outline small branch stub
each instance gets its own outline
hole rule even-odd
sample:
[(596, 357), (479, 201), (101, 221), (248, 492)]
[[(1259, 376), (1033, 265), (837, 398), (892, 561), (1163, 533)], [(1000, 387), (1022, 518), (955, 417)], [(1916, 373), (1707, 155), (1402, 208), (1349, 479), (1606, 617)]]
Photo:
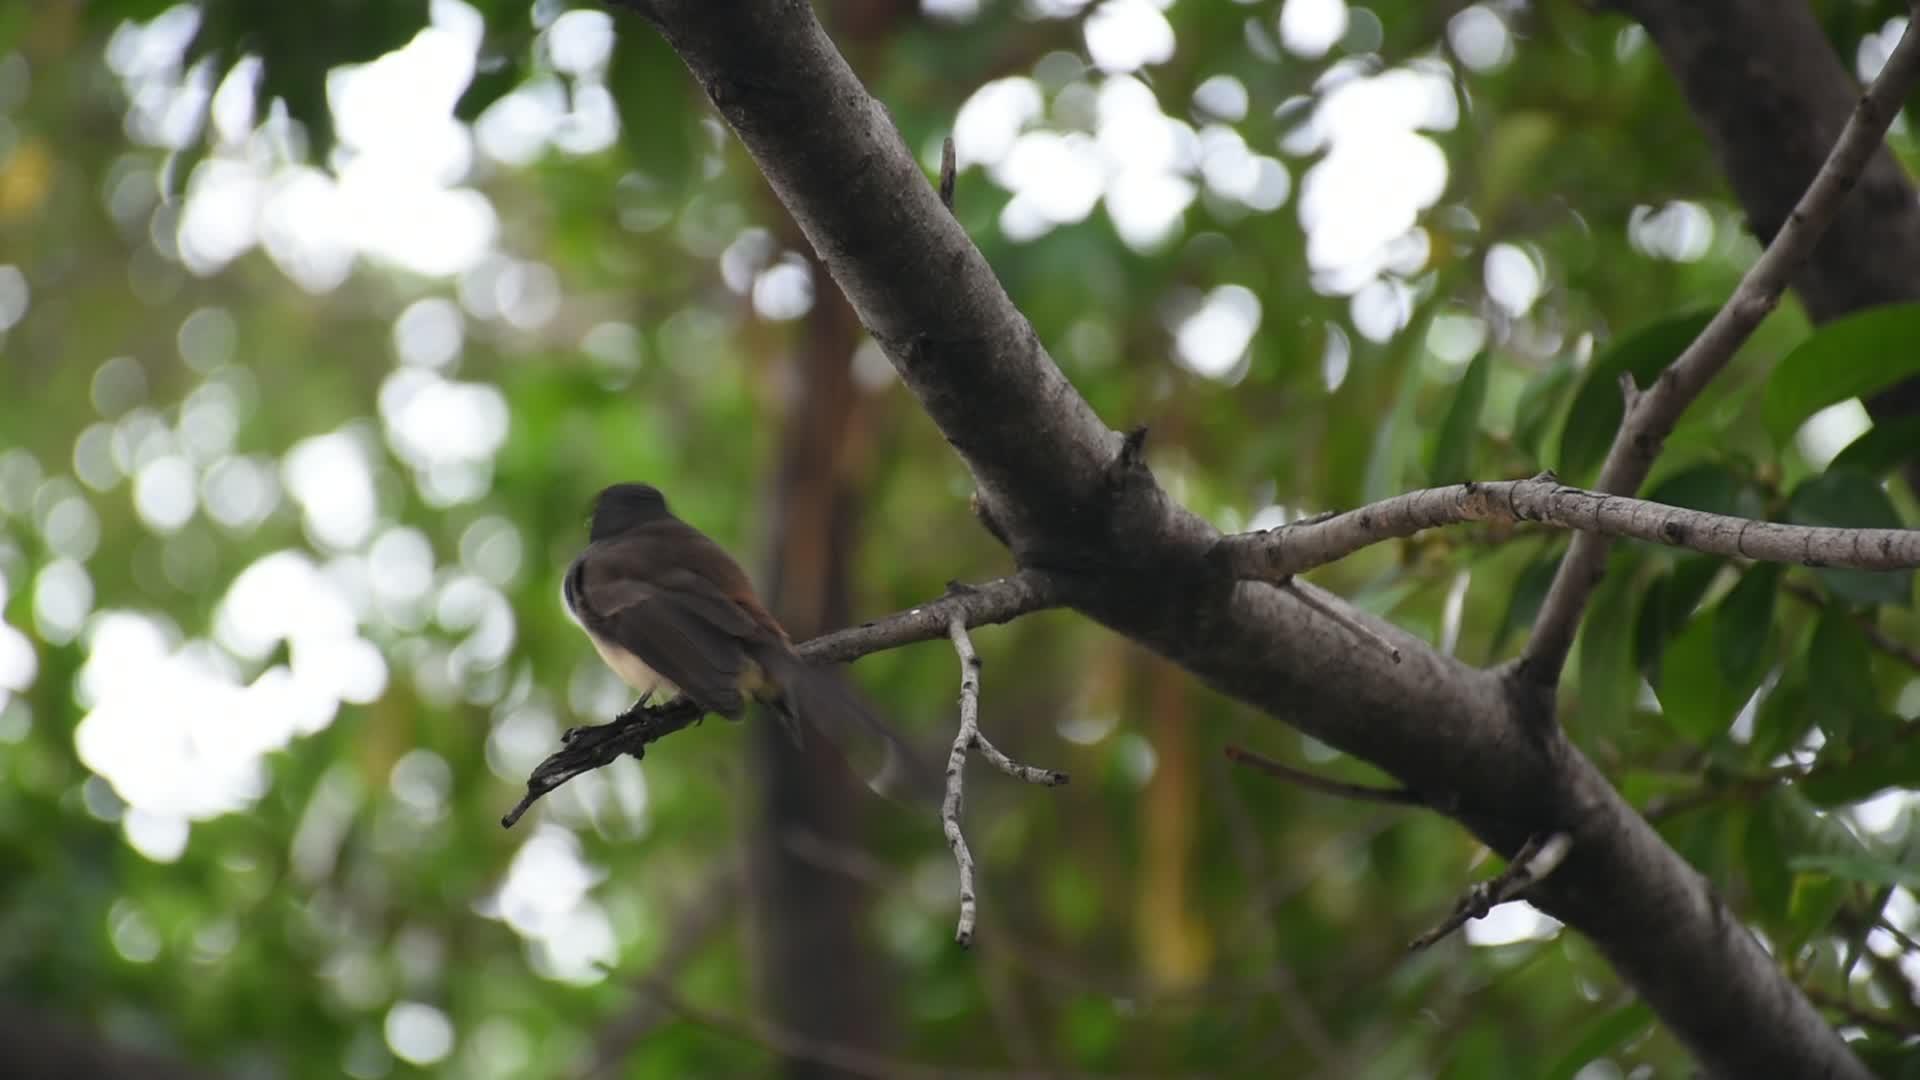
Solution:
[(943, 140), (940, 173), (938, 187), (940, 200), (949, 212), (953, 211), (956, 183), (957, 161), (955, 143), (950, 135)]
[(948, 625), (948, 632), (961, 663), (960, 725), (951, 746), (946, 771), (946, 787), (941, 809), (942, 830), (953, 854), (959, 874), (959, 912), (955, 938), (962, 947), (970, 947), (974, 936), (977, 914), (973, 859), (960, 823), (964, 800), (964, 773), (968, 749), (975, 749), (993, 766), (1021, 781), (1046, 786), (1059, 786), (1068, 782), (1067, 773), (1021, 764), (994, 747), (979, 730), (980, 661), (961, 615), (954, 615)]
[(1571, 837), (1566, 833), (1556, 833), (1544, 838), (1537, 836), (1529, 839), (1516, 854), (1506, 870), (1492, 879), (1474, 884), (1458, 902), (1449, 917), (1438, 926), (1411, 942), (1408, 951), (1422, 951), (1449, 935), (1470, 920), (1484, 917), (1495, 907), (1518, 898), (1520, 894), (1552, 873), (1564, 859), (1571, 847)]

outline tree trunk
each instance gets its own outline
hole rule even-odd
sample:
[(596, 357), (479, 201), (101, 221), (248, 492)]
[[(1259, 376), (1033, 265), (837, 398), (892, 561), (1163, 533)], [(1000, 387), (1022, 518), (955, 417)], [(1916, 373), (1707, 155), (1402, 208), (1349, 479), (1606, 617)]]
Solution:
[[(884, 967), (864, 932), (869, 898), (866, 884), (800, 855), (802, 851), (858, 849), (857, 826), (866, 795), (819, 732), (804, 732), (800, 746), (764, 711), (755, 711), (750, 734), (757, 801), (750, 850), (755, 955), (765, 1015), (785, 1029), (815, 1042), (874, 1049), (885, 1045), (888, 1031)], [(841, 627), (849, 620), (849, 571), (855, 540), (854, 485), (848, 482), (849, 449), (864, 422), (850, 368), (860, 325), (838, 291), (820, 287), (797, 351), (775, 376), (783, 400), (782, 439), (768, 519), (771, 524), (764, 599), (797, 641)], [(817, 1080), (848, 1075), (819, 1063), (790, 1058), (783, 1072), (795, 1080)]]

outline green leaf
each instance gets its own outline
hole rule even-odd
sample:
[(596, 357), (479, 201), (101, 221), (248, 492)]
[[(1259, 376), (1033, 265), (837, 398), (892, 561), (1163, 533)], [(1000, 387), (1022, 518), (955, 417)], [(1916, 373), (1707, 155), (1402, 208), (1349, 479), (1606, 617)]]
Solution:
[(1797, 872), (1823, 873), (1843, 880), (1879, 886), (1889, 886), (1920, 890), (1920, 867), (1906, 866), (1862, 855), (1825, 854), (1794, 856), (1788, 860), (1789, 867)]
[[(1803, 525), (1869, 528), (1901, 528), (1902, 522), (1878, 479), (1872, 474), (1856, 468), (1833, 468), (1798, 485), (1789, 500), (1788, 519)], [(1832, 594), (1853, 603), (1907, 605), (1912, 594), (1912, 570), (1884, 572), (1822, 569), (1817, 573)]]
[(1594, 598), (1592, 610), (1581, 627), (1580, 654), (1580, 717), (1587, 731), (1616, 731), (1623, 723), (1637, 695), (1639, 676), (1632, 663), (1633, 618), (1636, 595), (1631, 574), (1609, 573)]
[[(1867, 850), (1845, 826), (1819, 812), (1794, 790), (1776, 790), (1765, 798), (1759, 812), (1770, 815), (1789, 869), (1797, 857), (1809, 855), (1864, 857)], [(1787, 925), (1799, 941), (1825, 928), (1847, 898), (1847, 884), (1832, 876), (1824, 874), (1795, 874), (1787, 899)]]
[(1794, 877), (1788, 905), (1788, 921), (1801, 941), (1825, 929), (1845, 903), (1848, 891), (1846, 883), (1832, 876), (1798, 874)]
[(1873, 745), (1850, 749), (1836, 746), (1823, 751), (1814, 771), (1794, 785), (1813, 804), (1824, 808), (1849, 805), (1888, 789), (1920, 787), (1920, 740), (1906, 739), (1891, 746)]
[(1434, 486), (1459, 483), (1471, 477), (1472, 450), (1479, 433), (1479, 423), (1485, 400), (1490, 366), (1490, 352), (1483, 350), (1472, 359), (1460, 381), (1452, 401), (1442, 423), (1429, 470), (1429, 483)]
[(1714, 612), (1693, 619), (1667, 649), (1662, 659), (1661, 676), (1655, 688), (1665, 716), (1675, 730), (1696, 742), (1706, 743), (1723, 733), (1730, 724), (1745, 699), (1721, 677), (1718, 667)]
[(1674, 506), (1730, 516), (1757, 518), (1765, 512), (1763, 500), (1748, 478), (1721, 464), (1707, 463), (1687, 468), (1666, 478), (1647, 495), (1648, 500)]
[(1830, 606), (1819, 619), (1808, 652), (1809, 706), (1813, 719), (1837, 748), (1851, 746), (1886, 735), (1888, 726), (1877, 704), (1869, 648), (1862, 632), (1847, 612)]
[(1792, 874), (1788, 871), (1777, 814), (1764, 809), (1750, 816), (1743, 844), (1743, 853), (1747, 881), (1755, 902), (1764, 916), (1774, 922), (1787, 918), (1793, 883)]
[(1779, 564), (1757, 564), (1749, 570), (1717, 607), (1715, 641), (1721, 675), (1729, 684), (1756, 686), (1765, 669), (1768, 645), (1771, 639), (1774, 603), (1783, 569)]
[(1651, 1009), (1643, 1003), (1636, 1002), (1604, 1015), (1587, 1025), (1573, 1045), (1544, 1072), (1545, 1080), (1570, 1080), (1592, 1061), (1613, 1051), (1637, 1037), (1654, 1023)]
[(1879, 477), (1920, 456), (1920, 415), (1875, 422), (1872, 426), (1841, 451), (1829, 464), (1828, 470), (1854, 469)]
[(1881, 306), (1837, 319), (1820, 326), (1779, 363), (1768, 378), (1762, 402), (1763, 422), (1777, 444), (1784, 445), (1807, 418), (1829, 405), (1875, 392), (1920, 371), (1920, 303)]
[(1551, 554), (1538, 557), (1527, 564), (1512, 585), (1508, 602), (1489, 649), (1491, 655), (1498, 656), (1506, 641), (1511, 634), (1532, 624), (1549, 590), (1563, 553), (1556, 551)]
[(1659, 578), (1649, 588), (1643, 601), (1635, 632), (1635, 662), (1648, 680), (1655, 683), (1660, 677), (1662, 655), (1670, 638), (1688, 621), (1723, 564), (1718, 558), (1709, 556), (1689, 556), (1681, 559), (1672, 572)]
[(1522, 390), (1516, 403), (1513, 443), (1537, 462), (1545, 459), (1545, 442), (1562, 410), (1568, 389), (1579, 372), (1569, 363), (1560, 363), (1534, 377)]
[(633, 163), (650, 182), (675, 192), (692, 180), (699, 152), (701, 108), (692, 107), (692, 84), (684, 67), (660, 34), (637, 30), (618, 33), (607, 79), (621, 113), (621, 138)]
[(1680, 313), (1640, 327), (1625, 335), (1592, 360), (1573, 402), (1561, 438), (1556, 469), (1563, 478), (1576, 485), (1590, 484), (1619, 427), (1625, 409), (1618, 378), (1622, 372), (1630, 372), (1638, 385), (1644, 386), (1679, 355), (1711, 320), (1712, 308)]
[(1506, 208), (1507, 201), (1537, 178), (1539, 160), (1559, 138), (1564, 117), (1549, 111), (1515, 109), (1500, 118), (1493, 128), (1487, 141), (1487, 152), (1480, 162), (1482, 172), (1477, 213), (1489, 218), (1497, 218)]
[(1812, 725), (1812, 717), (1807, 705), (1808, 693), (1803, 669), (1796, 665), (1791, 667), (1762, 702), (1756, 716), (1754, 733), (1749, 749), (1755, 761), (1768, 762), (1800, 743)]

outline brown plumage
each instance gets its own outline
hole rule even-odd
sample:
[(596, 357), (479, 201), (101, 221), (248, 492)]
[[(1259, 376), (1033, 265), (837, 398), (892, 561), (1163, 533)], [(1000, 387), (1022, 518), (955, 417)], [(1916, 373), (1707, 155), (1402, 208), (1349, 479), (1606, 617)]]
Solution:
[(725, 550), (699, 530), (673, 516), (659, 490), (644, 484), (619, 484), (603, 490), (595, 500), (588, 547), (568, 569), (563, 594), (566, 605), (611, 669), (643, 695), (680, 693), (709, 711), (737, 720), (750, 695), (825, 733), (845, 751), (877, 734), (885, 746), (888, 763), (875, 786), (925, 788), (925, 769), (835, 675), (798, 657), (784, 629), (759, 600), (745, 571)]

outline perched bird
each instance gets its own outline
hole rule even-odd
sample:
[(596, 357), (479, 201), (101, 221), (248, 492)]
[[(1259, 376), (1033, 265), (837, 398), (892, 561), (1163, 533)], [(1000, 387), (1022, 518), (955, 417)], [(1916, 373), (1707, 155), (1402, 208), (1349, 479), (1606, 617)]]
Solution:
[(916, 799), (933, 796), (932, 772), (829, 669), (806, 662), (795, 652), (786, 631), (760, 601), (745, 571), (718, 543), (671, 513), (661, 492), (650, 484), (622, 483), (603, 489), (594, 500), (587, 548), (573, 561), (563, 581), (563, 602), (608, 666), (647, 701), (654, 696), (683, 695), (707, 711), (739, 720), (750, 697), (778, 710), (797, 737), (800, 723), (825, 733), (845, 754), (878, 741), (885, 761), (868, 783), (887, 796)]

